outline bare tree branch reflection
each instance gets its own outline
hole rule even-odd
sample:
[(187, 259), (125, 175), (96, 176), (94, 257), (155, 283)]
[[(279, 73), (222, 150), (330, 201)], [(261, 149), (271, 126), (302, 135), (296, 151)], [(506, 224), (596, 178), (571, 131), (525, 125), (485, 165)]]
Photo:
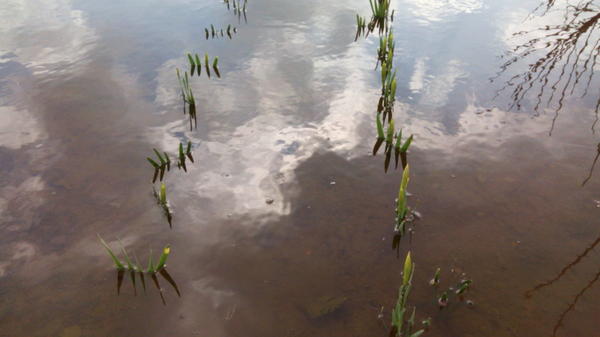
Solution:
[[(554, 25), (548, 25), (529, 31), (521, 31), (513, 34), (514, 38), (525, 37), (529, 40), (511, 49), (507, 60), (500, 66), (500, 71), (491, 81), (496, 80), (506, 73), (512, 68), (529, 61), (526, 71), (513, 75), (497, 93), (497, 95), (512, 87), (510, 109), (521, 109), (525, 98), (531, 93), (535, 92), (536, 96), (534, 110), (537, 115), (543, 106), (555, 106), (555, 113), (550, 131), (551, 135), (560, 112), (564, 106), (565, 99), (573, 94), (578, 87), (583, 91), (582, 98), (587, 95), (594, 79), (594, 70), (598, 65), (598, 56), (600, 52), (600, 34), (598, 30), (600, 19), (600, 7), (592, 0), (583, 0), (576, 3), (564, 0), (564, 15), (561, 23)], [(544, 16), (557, 4), (557, 0), (549, 0), (541, 3), (528, 17)], [(600, 96), (594, 109), (597, 117), (600, 106)], [(542, 56), (538, 56), (538, 52), (542, 52)], [(596, 128), (594, 123), (592, 131)]]
[(558, 329), (562, 326), (564, 319), (567, 315), (569, 313), (573, 310), (578, 302), (588, 289), (589, 290), (600, 278), (600, 271), (595, 274), (594, 278), (587, 283), (585, 287), (580, 290), (569, 304), (566, 310), (563, 311), (559, 317), (559, 318), (553, 329), (553, 337), (557, 336)]
[[(583, 250), (574, 260), (569, 263), (553, 278), (539, 284), (526, 292), (525, 295), (528, 299), (532, 296), (534, 292), (551, 285), (560, 280), (568, 271), (576, 266), (592, 251), (600, 244), (600, 236), (598, 236), (594, 242)], [(573, 311), (576, 305), (583, 296), (600, 278), (600, 270), (594, 276), (573, 298), (569, 303), (568, 307), (562, 312), (553, 328), (553, 337), (556, 336), (559, 329), (563, 324), (565, 317), (572, 311)]]
[(597, 146), (597, 151), (596, 155), (594, 159), (588, 175), (584, 181), (582, 183), (582, 187), (586, 185), (586, 184), (591, 178), (593, 174), (594, 169), (599, 157), (600, 157), (600, 142)]

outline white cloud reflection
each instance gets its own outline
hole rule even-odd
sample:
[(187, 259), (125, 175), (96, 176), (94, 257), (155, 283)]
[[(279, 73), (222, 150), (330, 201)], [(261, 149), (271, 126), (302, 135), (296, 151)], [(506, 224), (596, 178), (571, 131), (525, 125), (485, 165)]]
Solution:
[(439, 22), (444, 20), (448, 17), (464, 13), (467, 14), (475, 12), (483, 7), (483, 2), (480, 0), (407, 0), (408, 9), (417, 21), (423, 24), (428, 24), (434, 22)]
[[(370, 88), (373, 60), (370, 56), (373, 46), (371, 42), (352, 45), (336, 58), (326, 53), (309, 59), (304, 55), (315, 55), (328, 41), (320, 36), (324, 44), (315, 44), (311, 34), (331, 31), (335, 22), (322, 15), (310, 30), (300, 29), (269, 30), (266, 37), (257, 40), (256, 52), (244, 62), (239, 71), (224, 74), (224, 84), (214, 81), (202, 84), (194, 80), (195, 90), (210, 98), (209, 104), (202, 104), (199, 113), (199, 126), (207, 129), (207, 139), (195, 139), (197, 157), (207, 164), (192, 174), (197, 195), (219, 201), (219, 208), (226, 209), (231, 213), (246, 214), (250, 212), (287, 214), (290, 210), (289, 205), (284, 204), (281, 183), (291, 180), (293, 171), (299, 163), (324, 147), (348, 157), (361, 140), (357, 131), (377, 102), (377, 90)], [(181, 106), (174, 71), (174, 61), (168, 61), (159, 70), (157, 93), (157, 102), (166, 107)], [(159, 135), (163, 137), (160, 147), (175, 148), (189, 124), (181, 120), (165, 126), (150, 130), (149, 137), (153, 139)], [(309, 62), (312, 76), (302, 83), (280, 66), (290, 61)], [(305, 100), (323, 107), (324, 111), (317, 111), (315, 122), (305, 121)], [(252, 110), (246, 111), (235, 104), (241, 100), (238, 95), (254, 95), (246, 99), (255, 103)], [(332, 83), (326, 76), (339, 76), (343, 86), (325, 90), (316, 86)], [(286, 41), (285, 56), (272, 48), (279, 41)], [(275, 199), (273, 205), (266, 205), (265, 199)], [(227, 126), (222, 120), (235, 121)], [(299, 76), (310, 76), (301, 72)], [(243, 120), (236, 124), (236, 118)]]
[(4, 61), (13, 60), (28, 68), (36, 75), (68, 71), (74, 66), (80, 66), (85, 60), (85, 56), (91, 49), (96, 39), (93, 31), (86, 25), (86, 21), (81, 11), (74, 10), (70, 0), (39, 1), (33, 0), (5, 0), (0, 3), (0, 53)]

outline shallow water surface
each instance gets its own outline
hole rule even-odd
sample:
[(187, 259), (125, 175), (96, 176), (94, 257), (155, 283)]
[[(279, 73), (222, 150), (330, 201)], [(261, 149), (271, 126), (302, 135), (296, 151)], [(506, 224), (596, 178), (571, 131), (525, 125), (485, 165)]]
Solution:
[[(403, 257), (410, 249), (416, 265), (410, 304), (416, 306), (418, 320), (433, 318), (426, 336), (593, 336), (598, 333), (600, 233), (600, 176), (594, 173), (600, 142), (596, 129), (600, 84), (592, 72), (599, 71), (598, 3), (578, 13), (564, 3), (508, 0), (393, 0), (398, 87), (395, 109), (396, 125), (415, 137), (408, 155), (411, 175), (409, 205), (420, 214), (397, 250), (393, 249), (395, 203), (402, 170), (383, 171), (383, 155), (370, 155), (376, 138), (375, 117), (380, 91), (376, 34), (355, 40), (357, 12), (366, 17), (370, 10), (368, 0), (337, 2), (248, 0), (245, 14), (218, 0), (124, 1), (114, 3), (91, 0), (4, 1), (0, 8), (0, 336), (245, 336), (387, 336), (400, 282)], [(154, 148), (176, 155), (179, 143), (192, 141), (195, 163), (188, 163), (188, 173), (172, 168), (165, 179), (173, 220), (170, 228), (152, 193), (152, 168), (146, 160)], [(96, 236), (100, 234), (114, 249), (123, 245), (145, 263), (152, 250), (155, 260), (164, 245), (171, 244), (167, 277), (136, 279), (135, 287), (126, 271), (122, 281)], [(220, 77), (195, 76), (190, 79), (197, 107), (197, 127), (190, 131), (175, 70), (189, 71), (187, 52), (219, 56)], [(437, 296), (465, 276), (474, 282), (462, 301), (453, 296), (447, 308), (438, 309)], [(582, 26), (571, 25), (546, 45), (542, 36), (563, 23), (566, 14), (581, 18)], [(236, 27), (233, 36), (204, 36), (212, 24), (217, 30)], [(435, 289), (428, 284), (437, 267), (442, 269), (441, 285)], [(519, 51), (527, 51), (527, 58), (513, 58)]]

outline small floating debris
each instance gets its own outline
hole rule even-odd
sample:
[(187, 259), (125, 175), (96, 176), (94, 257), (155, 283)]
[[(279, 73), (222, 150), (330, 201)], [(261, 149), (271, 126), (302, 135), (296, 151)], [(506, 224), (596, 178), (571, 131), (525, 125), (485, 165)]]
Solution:
[(269, 198), (268, 198), (265, 200), (266, 204), (270, 205), (273, 204), (274, 200), (275, 199)]

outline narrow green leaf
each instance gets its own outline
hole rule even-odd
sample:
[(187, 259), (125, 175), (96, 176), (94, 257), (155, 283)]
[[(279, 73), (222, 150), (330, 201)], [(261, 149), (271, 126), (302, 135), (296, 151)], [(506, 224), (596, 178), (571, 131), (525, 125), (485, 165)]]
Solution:
[(155, 270), (152, 259), (152, 250), (150, 250), (149, 260), (148, 262), (148, 266), (146, 272), (151, 273), (155, 272)]
[(159, 168), (159, 166), (154, 160), (149, 157), (147, 157), (147, 159), (154, 168)]
[(107, 251), (110, 256), (112, 259), (116, 267), (120, 270), (121, 270), (125, 269), (124, 265), (121, 262), (115, 255), (109, 245), (101, 238), (99, 234), (97, 234), (98, 237), (101, 243)]
[(390, 147), (393, 142), (394, 131), (394, 120), (391, 120), (389, 124), (388, 125), (387, 135), (386, 142)]
[(411, 144), (413, 139), (413, 135), (411, 135), (403, 145), (401, 149), (401, 153), (402, 152), (406, 153)]
[(153, 150), (157, 156), (161, 163), (161, 164), (165, 164), (166, 162), (158, 151), (159, 150), (154, 149)]
[(171, 170), (170, 169), (170, 165), (171, 163), (170, 158), (166, 152), (164, 152), (164, 155), (166, 159), (166, 163), (167, 171)]
[(156, 267), (156, 270), (158, 270), (162, 269), (165, 265), (168, 257), (170, 253), (170, 247), (168, 244), (163, 250), (158, 263)]
[(380, 113), (378, 113), (376, 119), (377, 126), (377, 130), (378, 138), (380, 138), (384, 139), (385, 137), (384, 133), (383, 126), (380, 116)]
[(166, 187), (164, 183), (165, 182), (161, 183), (160, 196), (160, 200), (161, 204), (166, 205), (167, 201), (166, 196)]
[(398, 151), (400, 150), (402, 143), (402, 129), (400, 129), (396, 135), (396, 138), (395, 147), (397, 150)]
[(412, 264), (411, 254), (409, 250), (405, 259), (403, 271), (403, 285), (406, 286), (408, 285), (412, 276), (413, 265)]

